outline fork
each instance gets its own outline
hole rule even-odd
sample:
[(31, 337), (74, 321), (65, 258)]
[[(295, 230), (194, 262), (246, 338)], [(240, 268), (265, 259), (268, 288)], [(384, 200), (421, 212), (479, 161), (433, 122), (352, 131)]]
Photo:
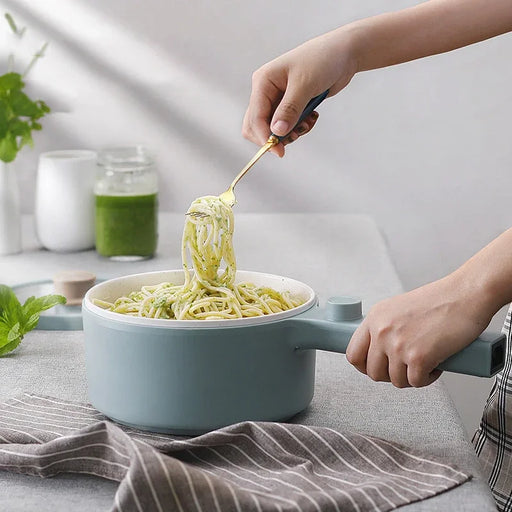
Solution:
[[(236, 202), (234, 189), (237, 184), (243, 177), (265, 153), (288, 136), (303, 120), (307, 118), (320, 103), (327, 97), (329, 90), (327, 90), (319, 95), (311, 99), (306, 106), (293, 129), (285, 135), (281, 136), (278, 136), (272, 133), (265, 144), (261, 147), (253, 157), (235, 178), (227, 190), (220, 194), (219, 199), (232, 208)], [(203, 218), (208, 216), (207, 214), (200, 212), (192, 212), (186, 214), (196, 218)]]

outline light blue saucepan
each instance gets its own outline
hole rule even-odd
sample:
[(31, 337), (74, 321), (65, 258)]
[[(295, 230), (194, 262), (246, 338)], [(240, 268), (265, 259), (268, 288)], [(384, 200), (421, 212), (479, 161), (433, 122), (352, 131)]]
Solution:
[[(308, 406), (313, 396), (315, 372), (315, 349), (344, 353), (352, 334), (362, 320), (360, 301), (345, 297), (332, 297), (323, 308), (317, 307), (317, 297), (310, 287), (293, 279), (255, 272), (237, 271), (237, 280), (289, 291), (302, 297), (305, 303), (293, 310), (261, 317), (231, 320), (170, 320), (143, 318), (122, 315), (101, 309), (92, 303), (93, 299), (113, 300), (141, 287), (168, 281), (177, 284), (183, 283), (183, 270), (137, 274), (105, 281), (96, 285), (87, 292), (82, 305), (85, 336), (86, 364), (89, 398), (94, 407), (115, 421), (146, 430), (179, 434), (198, 434), (244, 420), (277, 421), (288, 419)], [(489, 377), (498, 372), (503, 366), (505, 336), (483, 335), (469, 346), (440, 365), (443, 370)]]

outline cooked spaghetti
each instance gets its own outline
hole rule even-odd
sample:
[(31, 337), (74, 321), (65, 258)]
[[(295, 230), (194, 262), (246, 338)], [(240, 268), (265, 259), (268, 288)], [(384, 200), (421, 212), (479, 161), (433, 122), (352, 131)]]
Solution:
[(280, 292), (268, 287), (256, 286), (250, 283), (235, 283), (236, 265), (232, 239), (234, 230), (234, 218), (232, 209), (216, 196), (206, 196), (197, 199), (192, 203), (187, 213), (182, 242), (182, 258), (184, 273), (184, 284), (177, 285), (167, 282), (152, 286), (144, 286), (139, 290), (117, 299), (113, 304), (105, 301), (95, 300), (95, 304), (119, 313), (135, 316), (184, 320), (197, 320), (230, 319), (260, 316), (288, 310), (301, 305), (303, 301), (287, 292)]

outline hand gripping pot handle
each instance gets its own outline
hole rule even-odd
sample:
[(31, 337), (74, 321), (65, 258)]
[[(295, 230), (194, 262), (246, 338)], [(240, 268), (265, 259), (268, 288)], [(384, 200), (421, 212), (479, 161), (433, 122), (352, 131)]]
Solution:
[[(361, 301), (351, 297), (331, 297), (328, 301), (324, 310), (320, 309), (312, 310), (289, 320), (291, 331), (290, 339), (296, 350), (316, 349), (342, 353), (345, 353), (352, 335), (363, 319)], [(506, 335), (502, 334), (496, 334), (485, 332), (464, 349), (450, 357), (437, 367), (441, 370), (483, 377), (492, 377), (504, 367)]]

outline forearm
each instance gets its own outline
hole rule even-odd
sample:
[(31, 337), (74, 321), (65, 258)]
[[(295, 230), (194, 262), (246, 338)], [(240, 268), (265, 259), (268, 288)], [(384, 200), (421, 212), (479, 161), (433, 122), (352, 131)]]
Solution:
[(507, 32), (512, 30), (512, 0), (431, 0), (410, 8), (357, 21), (337, 30), (341, 32), (349, 30), (352, 35), (358, 62), (358, 71), (374, 69), (401, 63), (427, 56), (441, 53), (472, 44)]
[(455, 282), (460, 292), (467, 295), (471, 302), (475, 303), (475, 307), (483, 308), (491, 317), (502, 307), (512, 301), (512, 227), (495, 239), (466, 262), (447, 278)]
[[(260, 145), (264, 144), (270, 131), (280, 135), (288, 134), (296, 124), (301, 113), (309, 100), (327, 89), (331, 97), (344, 89), (356, 72), (384, 67), (459, 48), (512, 30), (512, 0), (430, 0), (410, 8), (353, 22), (310, 40), (262, 66), (253, 74), (253, 84), (250, 102), (244, 119), (243, 136)], [(294, 140), (302, 133), (310, 130), (315, 121), (310, 119), (308, 125), (301, 127), (302, 132), (294, 131)], [(284, 154), (284, 146), (280, 144), (271, 149), (281, 156)]]

